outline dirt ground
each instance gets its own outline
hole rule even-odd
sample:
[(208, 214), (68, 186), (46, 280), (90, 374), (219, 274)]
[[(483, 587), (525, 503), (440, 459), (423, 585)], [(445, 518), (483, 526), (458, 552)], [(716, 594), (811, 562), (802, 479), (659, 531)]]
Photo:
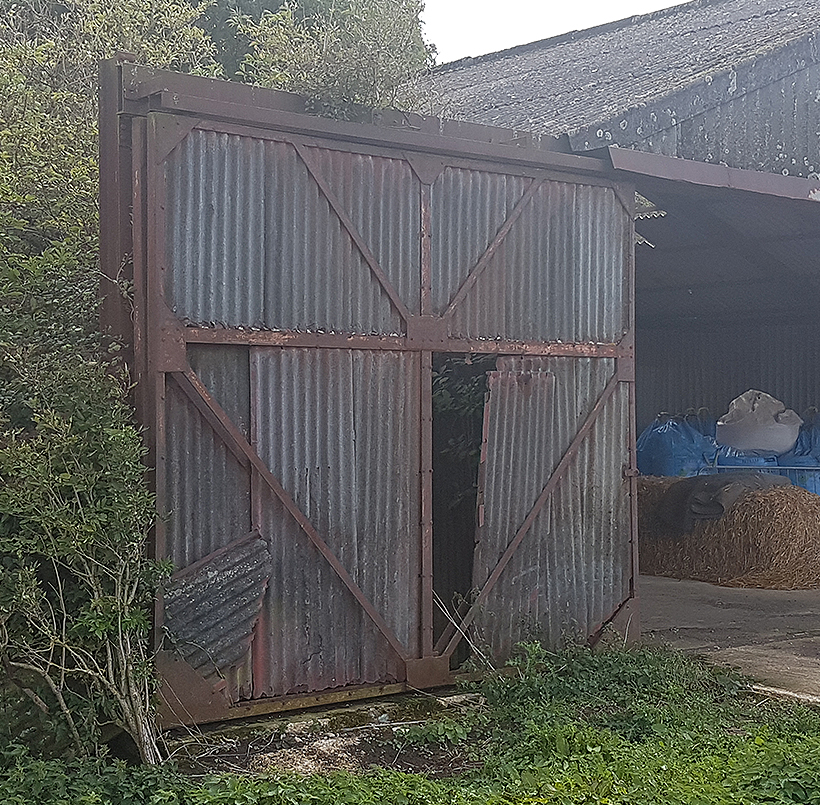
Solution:
[[(474, 768), (481, 761), (458, 750), (446, 751), (436, 745), (407, 741), (407, 731), (443, 714), (457, 721), (462, 710), (483, 707), (481, 696), (443, 689), (327, 708), (321, 711), (296, 713), (176, 732), (169, 736), (173, 755), (182, 770), (195, 775), (211, 772), (236, 771), (263, 772), (270, 769), (310, 773), (338, 770), (363, 771), (373, 765), (409, 772), (423, 772), (433, 777), (448, 777)], [(700, 582), (642, 575), (639, 588), (643, 641), (666, 645), (703, 656), (718, 664), (731, 666), (775, 689), (808, 696), (820, 706), (820, 590), (788, 591), (720, 587)]]
[(273, 770), (312, 774), (341, 770), (363, 772), (374, 766), (405, 772), (422, 772), (433, 778), (449, 777), (479, 766), (481, 761), (457, 748), (444, 749), (437, 744), (408, 740), (408, 730), (423, 725), (432, 717), (444, 716), (457, 720), (463, 712), (484, 706), (479, 695), (458, 693), (451, 688), (429, 693), (412, 693), (315, 710), (199, 728), (174, 730), (168, 737), (171, 754), (181, 771), (195, 776), (215, 772), (263, 772)]
[(641, 575), (639, 589), (642, 633), (644, 640), (697, 653), (719, 664), (731, 665), (769, 686), (801, 694), (820, 697), (820, 590), (789, 591), (719, 587), (707, 583)]

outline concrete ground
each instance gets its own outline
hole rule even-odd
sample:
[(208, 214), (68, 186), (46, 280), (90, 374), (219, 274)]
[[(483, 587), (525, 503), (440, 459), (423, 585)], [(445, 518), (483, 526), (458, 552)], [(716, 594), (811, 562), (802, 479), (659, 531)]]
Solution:
[(645, 639), (701, 655), (716, 663), (733, 666), (766, 685), (800, 694), (820, 696), (820, 590), (790, 591), (729, 588), (699, 582), (641, 575), (639, 588), (642, 631)]

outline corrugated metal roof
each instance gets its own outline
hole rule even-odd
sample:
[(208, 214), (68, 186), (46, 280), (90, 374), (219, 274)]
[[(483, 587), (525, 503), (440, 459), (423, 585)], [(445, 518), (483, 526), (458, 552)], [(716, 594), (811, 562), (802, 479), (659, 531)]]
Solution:
[[(597, 630), (628, 596), (631, 572), (628, 498), (623, 473), (628, 464), (628, 395), (623, 383), (604, 407), (562, 481), (537, 517), (482, 607), (476, 621), (479, 641), (487, 641), (497, 657), (507, 657), (517, 641), (537, 638), (552, 646), (576, 632), (585, 637)], [(526, 358), (500, 358), (498, 372), (490, 374), (484, 469), (484, 524), (479, 528), (475, 562), (475, 585), (480, 587), (493, 569), (614, 372), (614, 362), (609, 359)]]
[(625, 111), (721, 73), (742, 62), (759, 57), (816, 32), (820, 18), (820, 3), (815, 0), (698, 0), (672, 8), (474, 58), (465, 59), (437, 68), (430, 81), (442, 94), (449, 110), (474, 122), (513, 128), (529, 128), (560, 135), (613, 117)]

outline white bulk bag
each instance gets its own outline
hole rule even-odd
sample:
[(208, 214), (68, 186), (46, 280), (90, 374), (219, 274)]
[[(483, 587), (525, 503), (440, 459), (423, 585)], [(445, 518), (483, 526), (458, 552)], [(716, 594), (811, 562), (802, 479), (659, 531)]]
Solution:
[(716, 430), (716, 439), (719, 443), (744, 452), (769, 452), (779, 454), (786, 453), (795, 446), (802, 420), (792, 409), (785, 409), (785, 405), (768, 394), (754, 389), (750, 389), (732, 401), (726, 414), (718, 420)]

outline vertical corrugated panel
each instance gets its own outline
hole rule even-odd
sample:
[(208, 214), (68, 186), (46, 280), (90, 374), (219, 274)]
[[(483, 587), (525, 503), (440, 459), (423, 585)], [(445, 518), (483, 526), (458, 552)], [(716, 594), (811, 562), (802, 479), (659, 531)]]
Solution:
[(260, 326), (274, 329), (374, 333), (401, 333), (402, 322), (356, 246), (291, 144), (195, 129), (166, 160), (167, 220), (164, 234), (169, 265), (167, 291), (177, 316), (198, 323), (219, 323), (230, 326)]
[[(629, 511), (622, 470), (628, 465), (628, 398), (625, 383), (606, 405), (565, 476), (537, 518), (485, 603), (477, 622), (479, 637), (490, 645), (498, 658), (507, 657), (515, 642), (536, 637), (557, 646), (566, 634), (590, 635), (628, 598), (631, 573)], [(520, 380), (509, 389), (514, 393), (502, 396), (490, 390), (487, 441), (484, 524), (476, 554), (476, 586), (483, 583), (522, 523), (581, 424), (585, 420), (615, 368), (610, 359), (501, 359), (499, 377), (531, 374), (541, 394)], [(547, 372), (554, 380), (550, 393), (542, 378)], [(524, 367), (527, 371), (510, 372), (513, 366)]]
[(705, 407), (718, 417), (727, 411), (730, 401), (750, 388), (766, 391), (800, 414), (810, 406), (820, 406), (820, 376), (811, 366), (812, 357), (820, 353), (820, 334), (815, 326), (808, 324), (776, 325), (734, 324), (724, 328), (637, 329), (636, 353), (637, 426), (640, 432), (659, 412), (684, 413), (687, 409)]
[(580, 342), (612, 342), (619, 339), (625, 329), (624, 311), (625, 273), (623, 241), (625, 212), (612, 189), (548, 181), (539, 189), (509, 233), (490, 264), (457, 309), (451, 328), (453, 335), (474, 338), (504, 338), (516, 340)]
[(166, 292), (177, 315), (198, 323), (220, 322), (226, 325), (262, 325), (264, 290), (268, 268), (265, 244), (266, 209), (275, 200), (266, 198), (265, 170), (294, 174), (295, 155), (283, 153), (275, 167), (266, 165), (266, 145), (263, 140), (194, 130), (166, 159), (166, 213), (165, 238), (168, 263)]
[(431, 192), (431, 208), (432, 230), (431, 234), (432, 292), (433, 308), (436, 313), (443, 312), (472, 268), (490, 244), (524, 193), (531, 178), (447, 167), (434, 183)]
[(407, 161), (342, 151), (313, 149), (322, 173), (403, 302), (412, 313), (418, 313), (420, 301), (420, 184)]
[[(246, 437), (250, 440), (250, 404), (249, 349), (242, 346), (206, 345), (189, 344), (187, 350), (188, 359), (191, 366), (210, 393)], [(251, 698), (253, 687), (251, 657), (249, 652), (243, 660), (222, 670), (226, 681), (226, 694), (231, 702)]]
[(215, 399), (246, 438), (250, 438), (250, 391), (249, 368), (249, 349), (243, 346), (205, 345), (190, 344), (187, 348), (188, 359), (192, 368)]
[[(255, 348), (252, 353), (255, 409), (255, 429), (258, 452), (412, 655), (418, 651), (419, 630), (420, 510), (419, 467), (419, 356), (394, 352)], [(290, 692), (302, 685), (307, 690), (394, 680), (401, 671), (396, 655), (328, 565), (269, 494), (262, 511), (262, 527), (271, 539), (274, 570), (266, 608), (270, 638), (264, 662), (269, 679), (260, 692)]]
[(168, 556), (179, 569), (184, 568), (234, 540), (250, 532), (250, 482), (248, 473), (238, 462), (175, 383), (169, 380), (166, 395), (166, 498), (168, 509), (166, 525), (166, 540)]

